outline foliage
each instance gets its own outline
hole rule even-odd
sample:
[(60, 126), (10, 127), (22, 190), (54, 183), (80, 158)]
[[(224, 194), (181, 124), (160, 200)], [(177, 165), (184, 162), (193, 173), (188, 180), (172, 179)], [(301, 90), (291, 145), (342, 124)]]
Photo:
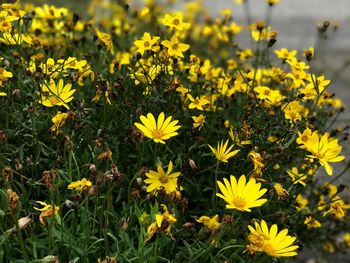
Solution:
[[(16, 3), (2, 5), (0, 16), (0, 166), (2, 170), (0, 197), (0, 262), (153, 262), (252, 262), (291, 261), (306, 246), (322, 248), (327, 252), (349, 248), (349, 213), (350, 205), (338, 195), (345, 187), (332, 184), (348, 170), (348, 166), (336, 176), (331, 165), (344, 160), (339, 143), (345, 137), (346, 129), (332, 126), (345, 107), (329, 90), (330, 80), (312, 67), (316, 51), (311, 47), (298, 57), (296, 50), (273, 50), (277, 35), (262, 21), (248, 25), (239, 25), (233, 21), (230, 10), (223, 10), (217, 19), (211, 18), (198, 1), (187, 3), (184, 12), (170, 12), (171, 1), (165, 5), (149, 0), (142, 6), (130, 6), (120, 1), (91, 1), (85, 19), (65, 8)], [(243, 48), (235, 42), (241, 31), (251, 33), (251, 48)], [(320, 34), (326, 34), (328, 25), (319, 28)], [(278, 1), (268, 1), (270, 12)]]

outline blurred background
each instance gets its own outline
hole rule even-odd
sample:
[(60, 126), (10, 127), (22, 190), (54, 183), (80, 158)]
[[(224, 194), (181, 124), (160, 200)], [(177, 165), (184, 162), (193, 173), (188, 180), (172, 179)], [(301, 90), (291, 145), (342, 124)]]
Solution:
[[(336, 96), (341, 98), (345, 104), (350, 106), (350, 0), (280, 0), (280, 2), (273, 7), (269, 15), (271, 28), (278, 33), (277, 39), (276, 48), (280, 48), (285, 47), (289, 49), (296, 49), (300, 52), (311, 46), (316, 48), (316, 58), (317, 68), (323, 70), (328, 78), (332, 80), (331, 87), (331, 91), (336, 93)], [(231, 9), (234, 19), (241, 24), (247, 24), (247, 9), (242, 5), (237, 4), (235, 0), (202, 0), (210, 14), (214, 17), (219, 15), (220, 10), (225, 9)], [(84, 16), (86, 12), (89, 0), (22, 0), (21, 3), (49, 4), (53, 4), (70, 8)], [(261, 20), (266, 20), (268, 10), (268, 6), (265, 0), (248, 0), (247, 3), (252, 23)], [(327, 39), (318, 39), (317, 25), (322, 25), (324, 21), (329, 21), (330, 25), (327, 34)], [(339, 119), (340, 123), (350, 124), (350, 111), (347, 107), (346, 112)], [(249, 37), (243, 34), (237, 41), (245, 47), (250, 47)], [(175, 9), (181, 9), (183, 5), (189, 2), (188, 0), (177, 0), (175, 4)], [(142, 4), (143, 0), (128, 0), (129, 6)], [(107, 1), (119, 1), (117, 0), (100, 0), (100, 2)], [(165, 2), (168, 0), (157, 0), (157, 2)], [(333, 30), (335, 25), (338, 30)]]

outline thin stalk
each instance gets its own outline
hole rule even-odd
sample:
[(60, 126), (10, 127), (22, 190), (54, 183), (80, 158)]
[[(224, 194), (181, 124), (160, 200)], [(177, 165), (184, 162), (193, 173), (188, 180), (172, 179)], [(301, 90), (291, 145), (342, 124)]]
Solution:
[(17, 238), (18, 238), (21, 249), (22, 252), (26, 262), (29, 262), (29, 259), (25, 249), (23, 237), (19, 226), (18, 221), (16, 214), (13, 214), (13, 220), (15, 224), (16, 228), (16, 230)]
[(215, 171), (215, 175), (214, 186), (215, 192), (213, 192), (212, 200), (214, 209), (216, 212), (217, 208), (217, 201), (216, 194), (218, 191), (218, 187), (217, 182), (218, 178), (219, 162), (220, 161), (217, 161)]

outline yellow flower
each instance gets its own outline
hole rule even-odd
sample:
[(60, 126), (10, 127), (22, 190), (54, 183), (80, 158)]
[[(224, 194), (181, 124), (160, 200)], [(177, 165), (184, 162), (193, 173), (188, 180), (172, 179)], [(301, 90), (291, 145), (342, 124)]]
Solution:
[(292, 167), (292, 170), (287, 170), (288, 177), (289, 176), (292, 180), (293, 184), (298, 184), (298, 183), (304, 186), (306, 186), (305, 180), (307, 179), (307, 175), (299, 173), (297, 168), (296, 167)]
[(298, 138), (296, 139), (296, 143), (299, 144), (301, 144), (300, 148), (310, 148), (314, 145), (318, 143), (318, 137), (317, 132), (313, 132), (308, 128), (304, 130), (303, 133), (298, 132)]
[(304, 221), (304, 224), (307, 225), (307, 228), (319, 228), (321, 227), (321, 223), (317, 220), (312, 218), (312, 216), (307, 216)]
[(191, 102), (188, 106), (189, 109), (193, 109), (204, 110), (203, 107), (204, 106), (211, 103), (206, 99), (197, 97), (194, 99), (191, 94), (187, 94), (187, 97)]
[(243, 174), (237, 182), (236, 178), (232, 175), (230, 177), (230, 182), (225, 178), (223, 179), (225, 184), (219, 181), (217, 183), (222, 193), (216, 193), (217, 196), (223, 199), (227, 203), (225, 208), (232, 209), (236, 209), (242, 211), (251, 212), (250, 208), (262, 206), (268, 199), (258, 199), (266, 193), (267, 189), (261, 189), (261, 183), (256, 183), (256, 179), (252, 178), (246, 183), (246, 178)]
[(102, 85), (98, 85), (98, 90), (97, 90), (95, 95), (92, 99), (91, 101), (96, 102), (98, 102), (100, 99), (102, 94), (103, 94), (108, 104), (111, 105), (110, 96), (112, 92), (112, 85), (110, 85), (109, 81), (104, 81), (106, 82)]
[(190, 24), (189, 23), (185, 23), (181, 20), (183, 20), (183, 15), (180, 11), (173, 16), (166, 14), (165, 15), (161, 22), (171, 30), (175, 28), (177, 30), (181, 31), (186, 30), (190, 28)]
[(143, 181), (148, 184), (147, 191), (148, 192), (159, 190), (163, 188), (166, 192), (166, 194), (169, 194), (177, 190), (178, 186), (177, 180), (181, 173), (180, 172), (176, 172), (172, 173), (173, 165), (172, 161), (170, 161), (168, 167), (166, 174), (163, 169), (159, 164), (157, 167), (157, 171), (150, 170), (149, 172), (145, 174), (148, 178)]
[(326, 172), (329, 176), (333, 174), (333, 169), (329, 162), (339, 162), (345, 159), (345, 158), (346, 157), (338, 155), (340, 154), (342, 150), (342, 145), (341, 147), (338, 143), (338, 139), (332, 138), (330, 137), (328, 133), (326, 133), (320, 137), (318, 136), (319, 139), (312, 144), (307, 144), (306, 148), (310, 153), (311, 151), (311, 155), (307, 155), (309, 158), (318, 160), (321, 166), (325, 167)]
[(175, 214), (170, 214), (167, 208), (163, 203), (162, 205), (161, 205), (163, 209), (165, 213), (161, 214), (156, 214), (155, 222), (154, 222), (149, 226), (147, 230), (148, 236), (146, 240), (147, 241), (148, 241), (152, 238), (155, 233), (160, 232), (160, 233), (164, 232), (168, 235), (173, 239), (172, 235), (171, 234), (171, 229), (172, 227), (175, 223), (177, 221), (174, 215)]
[(296, 209), (299, 211), (303, 209), (306, 209), (308, 202), (309, 201), (300, 194), (298, 194), (296, 198), (296, 202), (297, 204)]
[[(305, 85), (305, 80), (307, 76), (306, 72), (305, 72), (302, 70), (295, 70), (291, 73), (287, 73), (286, 76), (292, 79), (292, 83), (291, 88), (295, 89)], [(302, 93), (306, 93), (304, 92), (299, 92)], [(287, 62), (289, 61), (291, 60), (287, 60)], [(305, 99), (307, 96), (304, 97), (304, 98)], [(316, 93), (315, 89), (314, 92)]]
[(322, 215), (329, 215), (335, 218), (335, 219), (339, 219), (343, 218), (346, 214), (346, 209), (350, 209), (350, 204), (346, 204), (339, 196), (335, 196), (332, 200), (329, 209)]
[(303, 70), (308, 69), (310, 68), (306, 63), (302, 61), (298, 61), (297, 59), (288, 59), (286, 62), (291, 66), (293, 73), (297, 72), (298, 71), (305, 71)]
[(216, 148), (211, 147), (213, 146), (208, 145), (211, 150), (215, 155), (218, 160), (222, 162), (226, 162), (227, 163), (229, 159), (235, 156), (239, 151), (240, 150), (231, 151), (234, 145), (231, 145), (227, 150), (228, 143), (228, 139), (224, 145), (223, 141), (221, 141), (220, 145), (218, 141), (217, 146)]
[(304, 55), (308, 61), (310, 61), (314, 58), (315, 52), (314, 48), (312, 47), (310, 47), (304, 51)]
[[(5, 68), (0, 67), (0, 87), (4, 86), (3, 85), (3, 82), (7, 80), (8, 78), (12, 78), (13, 76), (13, 74), (9, 71), (5, 70)], [(0, 96), (5, 96), (8, 94), (4, 92), (0, 92)]]
[(272, 6), (280, 2), (280, 0), (266, 0), (267, 3), (271, 6)]
[(282, 199), (290, 194), (288, 192), (286, 189), (284, 189), (282, 185), (278, 183), (275, 183), (273, 186), (276, 193), (278, 197), (278, 199), (279, 199), (283, 198)]
[(286, 105), (283, 109), (285, 117), (285, 119), (293, 121), (294, 122), (303, 120), (302, 119), (302, 118), (307, 112), (306, 108), (297, 101), (293, 101), (286, 104)]
[(198, 219), (196, 219), (196, 221), (203, 224), (207, 232), (213, 233), (217, 233), (221, 228), (221, 224), (219, 223), (219, 219), (218, 215), (213, 216), (215, 217), (202, 216)]
[(248, 239), (250, 243), (247, 247), (247, 251), (248, 251), (252, 254), (258, 252), (263, 252), (273, 257), (289, 257), (297, 255), (296, 250), (300, 247), (293, 244), (297, 237), (288, 236), (288, 229), (284, 229), (278, 233), (278, 228), (276, 224), (273, 224), (270, 229), (268, 227), (265, 221), (263, 219), (260, 224), (255, 221), (255, 228), (249, 225), (250, 234), (248, 235)]
[(56, 133), (57, 136), (60, 131), (60, 129), (65, 123), (65, 122), (68, 118), (69, 114), (67, 113), (61, 113), (60, 111), (52, 118), (53, 126), (49, 129), (53, 132)]
[(218, 215), (213, 216), (215, 217), (202, 216), (198, 219), (196, 219), (196, 221), (203, 224), (206, 233), (209, 234), (213, 244), (217, 245), (218, 241), (216, 238), (216, 237), (219, 233), (221, 229), (221, 224), (220, 224)]
[(50, 205), (45, 202), (39, 201), (35, 201), (35, 202), (44, 207), (40, 208), (34, 207), (35, 210), (41, 211), (41, 213), (39, 217), (39, 222), (40, 220), (41, 224), (46, 225), (45, 220), (45, 218), (49, 217), (51, 218), (54, 216), (52, 215), (57, 215), (59, 211), (59, 206), (54, 205)]
[(239, 58), (243, 61), (244, 61), (253, 56), (253, 54), (252, 50), (248, 48), (248, 49), (243, 50), (238, 52)]
[(254, 166), (253, 173), (252, 171), (252, 176), (256, 178), (261, 177), (262, 173), (262, 171), (265, 166), (262, 161), (263, 161), (263, 158), (260, 153), (259, 153), (254, 150), (252, 150), (248, 155), (248, 156), (252, 162)]
[(184, 58), (183, 53), (183, 52), (187, 51), (190, 47), (190, 45), (184, 44), (180, 42), (179, 41), (177, 36), (175, 35), (173, 35), (170, 41), (168, 40), (164, 40), (160, 43), (167, 48), (169, 56), (180, 57)]
[(257, 94), (257, 97), (265, 102), (267, 106), (279, 104), (282, 101), (283, 97), (280, 92), (279, 90), (273, 90), (268, 87), (264, 86), (257, 86), (259, 87), (255, 87), (254, 90)]
[(112, 54), (114, 53), (114, 49), (112, 41), (110, 35), (108, 33), (104, 33), (100, 31), (97, 29), (96, 28), (96, 33), (99, 40), (104, 43), (104, 45), (108, 48), (106, 49), (112, 53)]
[(189, 91), (189, 89), (182, 86), (179, 87), (175, 89), (177, 90), (174, 90), (181, 94), (181, 96), (185, 96)]
[(343, 239), (347, 247), (350, 248), (350, 233), (346, 233), (343, 235)]
[(204, 125), (206, 116), (205, 116), (202, 114), (198, 115), (200, 116), (193, 116), (191, 117), (193, 121), (193, 126), (194, 128), (198, 128), (200, 130), (203, 126)]
[[(304, 95), (303, 99), (306, 100), (314, 100), (318, 95), (318, 93), (321, 94), (325, 95), (326, 94), (325, 90), (327, 86), (332, 82), (323, 76), (321, 76), (317, 77), (316, 75), (312, 74), (313, 75), (309, 74), (306, 77), (306, 79), (309, 83), (303, 88), (298, 91), (299, 94), (303, 94)], [(322, 96), (319, 101), (319, 104), (322, 100)]]
[(253, 38), (256, 42), (268, 39), (271, 35), (272, 34), (271, 29), (270, 27), (266, 28), (263, 28), (261, 31), (257, 30), (252, 30), (251, 32), (252, 40)]
[(148, 32), (145, 32), (141, 40), (136, 40), (134, 43), (134, 45), (138, 48), (137, 51), (138, 52), (142, 55), (143, 55), (145, 51), (150, 50), (152, 50), (154, 45), (155, 45), (160, 38), (161, 37), (156, 36), (152, 37)]
[(136, 122), (135, 125), (145, 136), (154, 140), (154, 142), (159, 143), (165, 144), (165, 140), (166, 140), (179, 134), (176, 132), (181, 126), (177, 124), (179, 120), (172, 120), (172, 116), (170, 116), (165, 119), (165, 115), (162, 111), (158, 116), (157, 123), (152, 113), (148, 113), (146, 117), (142, 115), (140, 117), (142, 124)]
[(338, 192), (337, 186), (331, 183), (325, 183), (324, 186), (326, 188), (328, 196), (331, 198), (333, 198)]
[(118, 65), (118, 68), (121, 69), (123, 65), (129, 65), (132, 58), (132, 57), (131, 53), (125, 52), (117, 52), (115, 58), (114, 58), (109, 66), (109, 72), (112, 74), (116, 73), (115, 72), (116, 65)]
[(21, 34), (13, 33), (15, 34), (7, 33), (3, 33), (2, 38), (0, 38), (0, 41), (7, 45), (20, 45), (24, 42), (31, 45), (33, 43), (32, 41), (32, 37), (28, 36), (30, 35)]
[(11, 32), (12, 28), (12, 26), (11, 22), (19, 19), (19, 17), (17, 17), (10, 15), (7, 11), (3, 10), (0, 13), (0, 32), (7, 32), (7, 33)]
[(86, 190), (87, 190), (92, 187), (92, 183), (91, 181), (86, 179), (87, 178), (83, 178), (83, 179), (73, 182), (68, 185), (68, 189), (75, 190), (81, 193)]
[(12, 78), (13, 76), (13, 75), (9, 70), (8, 72), (5, 68), (1, 67), (0, 68), (0, 86), (2, 86), (2, 82), (7, 80), (8, 78)]
[(69, 107), (67, 103), (73, 100), (73, 96), (72, 96), (76, 90), (75, 89), (71, 89), (72, 84), (70, 83), (69, 83), (64, 86), (63, 78), (62, 80), (61, 78), (56, 86), (54, 79), (50, 79), (50, 83), (49, 84), (46, 82), (40, 85), (41, 87), (41, 97), (39, 101), (41, 104), (47, 107), (52, 107), (57, 105), (62, 106), (63, 106), (68, 109), (69, 109)]

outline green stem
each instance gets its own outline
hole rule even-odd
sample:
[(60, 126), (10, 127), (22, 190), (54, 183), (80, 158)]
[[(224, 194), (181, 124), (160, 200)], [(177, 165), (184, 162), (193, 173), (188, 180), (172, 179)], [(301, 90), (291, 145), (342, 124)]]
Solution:
[(69, 151), (68, 162), (68, 175), (70, 182), (74, 181), (72, 179), (72, 151)]
[(18, 222), (18, 218), (17, 218), (16, 214), (13, 214), (13, 220), (15, 224), (16, 228), (16, 230), (17, 238), (18, 238), (21, 249), (22, 252), (26, 262), (29, 262), (29, 259), (25, 249), (23, 238)]
[(218, 177), (219, 161), (217, 161), (215, 171), (215, 176), (214, 187), (212, 188), (215, 188), (215, 192), (213, 192), (212, 200), (213, 204), (213, 207), (216, 212), (217, 208), (217, 201), (216, 194), (218, 191), (218, 184), (217, 186)]
[(76, 159), (75, 155), (73, 151), (70, 152), (72, 152), (72, 156), (74, 163), (75, 164), (78, 177), (80, 180), (80, 168)]

